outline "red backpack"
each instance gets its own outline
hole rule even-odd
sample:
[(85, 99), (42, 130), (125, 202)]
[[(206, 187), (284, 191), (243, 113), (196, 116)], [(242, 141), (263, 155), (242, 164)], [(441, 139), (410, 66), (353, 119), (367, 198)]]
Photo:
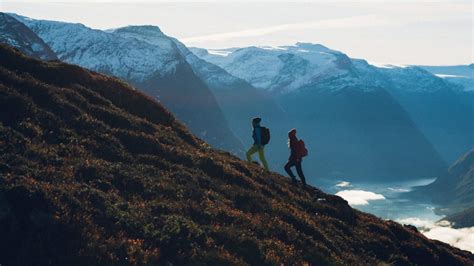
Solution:
[(297, 141), (296, 146), (296, 153), (299, 158), (306, 157), (308, 155), (308, 151), (303, 140), (301, 139)]

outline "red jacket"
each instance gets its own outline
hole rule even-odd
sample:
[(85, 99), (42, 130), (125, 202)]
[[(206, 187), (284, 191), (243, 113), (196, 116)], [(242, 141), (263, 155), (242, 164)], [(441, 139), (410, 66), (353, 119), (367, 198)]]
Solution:
[(290, 154), (289, 161), (298, 161), (302, 159), (302, 157), (301, 156), (297, 154), (297, 145), (298, 139), (294, 136), (289, 138), (289, 142)]

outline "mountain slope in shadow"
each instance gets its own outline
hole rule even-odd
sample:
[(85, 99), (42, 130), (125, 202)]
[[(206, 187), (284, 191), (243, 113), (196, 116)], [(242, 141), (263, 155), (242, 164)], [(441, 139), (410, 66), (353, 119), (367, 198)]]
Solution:
[(111, 30), (111, 32), (120, 37), (135, 39), (146, 42), (153, 45), (158, 45), (162, 43), (164, 39), (173, 41), (182, 57), (186, 59), (187, 63), (191, 66), (194, 72), (206, 85), (211, 90), (224, 114), (229, 126), (234, 133), (245, 146), (247, 148), (253, 144), (253, 140), (251, 136), (252, 127), (250, 122), (253, 117), (262, 117), (265, 125), (271, 129), (272, 135), (272, 139), (271, 144), (266, 146), (266, 153), (272, 155), (267, 158), (272, 169), (283, 171), (282, 162), (286, 161), (288, 157), (287, 136), (288, 130), (294, 127), (290, 122), (285, 112), (280, 108), (271, 95), (260, 91), (244, 80), (233, 76), (218, 66), (201, 59), (192, 52), (182, 43), (177, 39), (165, 36), (158, 27), (146, 26), (128, 26)]
[(208, 51), (201, 49), (191, 49), (199, 57), (223, 68), (231, 74), (246, 80), (258, 89), (272, 94), (277, 102), (294, 122), (299, 134), (305, 141), (309, 151), (307, 161), (311, 160), (313, 164), (305, 164), (309, 178), (314, 182), (321, 178), (340, 179), (354, 181), (394, 181), (436, 177), (448, 167), (443, 159), (404, 109), (388, 91), (385, 79), (377, 70), (361, 60), (353, 60), (343, 53), (330, 49), (319, 44), (298, 43), (290, 46), (270, 47), (250, 47)]
[(26, 26), (11, 16), (4, 13), (0, 12), (0, 43), (4, 43), (13, 46), (17, 48), (27, 55), (40, 59), (45, 60), (54, 60), (58, 58), (48, 45), (39, 37)]
[(413, 197), (419, 196), (432, 200), (433, 202), (442, 206), (442, 212), (450, 215), (454, 213), (459, 212), (474, 206), (474, 148), (473, 148), (458, 159), (449, 169), (446, 173), (431, 184), (418, 188), (411, 193)]
[(301, 264), (308, 262), (314, 265), (351, 264), (372, 265), (390, 263), (400, 265), (472, 265), (474, 261), (472, 254), (426, 238), (413, 227), (405, 226), (354, 210), (342, 199), (311, 187), (305, 190), (290, 185), (289, 180), (277, 174), (264, 172), (258, 166), (246, 163), (229, 154), (211, 149), (206, 143), (195, 137), (161, 105), (120, 80), (60, 62), (43, 62), (26, 57), (8, 47), (0, 45), (0, 236), (0, 256), (6, 265), (109, 265), (204, 264), (247, 265)]

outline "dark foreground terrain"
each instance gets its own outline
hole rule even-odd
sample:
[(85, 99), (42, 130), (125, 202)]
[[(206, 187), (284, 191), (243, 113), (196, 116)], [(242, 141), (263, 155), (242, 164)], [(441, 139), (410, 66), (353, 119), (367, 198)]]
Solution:
[(340, 264), (373, 265), (389, 263), (400, 265), (473, 265), (474, 261), (472, 254), (426, 238), (413, 227), (382, 220), (350, 208), (347, 202), (336, 196), (326, 194), (315, 188), (302, 189), (291, 186), (287, 178), (273, 173), (264, 173), (258, 166), (246, 163), (227, 153), (211, 149), (207, 144), (196, 138), (162, 106), (119, 80), (59, 62), (42, 62), (29, 58), (5, 46), (0, 47), (0, 265), (120, 265), (165, 264), (169, 261), (175, 265), (198, 264), (272, 265), (282, 263), (289, 265), (307, 262), (317, 265)]

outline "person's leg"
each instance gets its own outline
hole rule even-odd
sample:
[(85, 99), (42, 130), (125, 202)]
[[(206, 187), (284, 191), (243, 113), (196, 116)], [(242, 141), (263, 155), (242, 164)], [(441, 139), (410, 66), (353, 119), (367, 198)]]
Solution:
[(261, 148), (258, 148), (259, 156), (259, 158), (262, 163), (264, 167), (267, 171), (269, 170), (267, 161), (266, 160), (264, 152), (264, 148), (263, 147), (259, 147)]
[(291, 168), (293, 165), (294, 167), (294, 162), (293, 162), (289, 160), (284, 167), (284, 168), (287, 173), (291, 178), (293, 183), (296, 183), (297, 182), (295, 176), (292, 171)]
[(305, 184), (306, 186), (306, 182), (305, 177), (302, 170), (302, 162), (301, 160), (295, 163), (296, 167), (297, 173), (301, 180), (304, 186)]
[(256, 145), (252, 145), (250, 149), (246, 152), (247, 161), (250, 162), (252, 162), (252, 155), (258, 151), (258, 146)]

